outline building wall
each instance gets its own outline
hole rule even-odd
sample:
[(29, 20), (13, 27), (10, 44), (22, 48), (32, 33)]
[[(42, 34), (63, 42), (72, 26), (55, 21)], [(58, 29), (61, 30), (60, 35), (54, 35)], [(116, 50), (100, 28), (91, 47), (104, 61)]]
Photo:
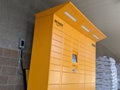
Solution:
[[(23, 87), (23, 80), (22, 76), (21, 71), (22, 70), (18, 69), (18, 62), (19, 52), (16, 50), (1, 48), (0, 49), (0, 90), (24, 90)], [(24, 66), (29, 66), (29, 65), (28, 61), (27, 62), (27, 64), (26, 61), (27, 60), (30, 60), (29, 59), (30, 54), (24, 52), (24, 57), (23, 55), (24, 62), (25, 60), (26, 65)]]
[(19, 53), (18, 46), (19, 39), (21, 38), (25, 39), (25, 47), (23, 57), (24, 64), (24, 68), (29, 68), (30, 55), (32, 43), (32, 39), (34, 27), (34, 12), (32, 11), (36, 11), (31, 7), (33, 6), (29, 3), (27, 3), (33, 0), (0, 0), (0, 90), (24, 90), (23, 87), (22, 75), (19, 73), (18, 66)]
[[(17, 0), (18, 1), (10, 0), (12, 1), (6, 0), (0, 0), (0, 40), (1, 44), (0, 42), (0, 47), (5, 48), (16, 50), (18, 50), (18, 44), (19, 38), (21, 38), (25, 39), (26, 43), (25, 51), (26, 49), (26, 51), (30, 51), (31, 50), (31, 46), (32, 36), (33, 28), (34, 24), (33, 24), (32, 20), (34, 20), (34, 16), (29, 12), (29, 9), (30, 5), (25, 2), (24, 1), (24, 6), (22, 4), (22, 0), (21, 2)], [(25, 8), (22, 7), (26, 6)]]
[(96, 58), (100, 56), (109, 56), (115, 59), (118, 64), (119, 62), (119, 58), (111, 51), (103, 45), (99, 43), (97, 43), (96, 56)]

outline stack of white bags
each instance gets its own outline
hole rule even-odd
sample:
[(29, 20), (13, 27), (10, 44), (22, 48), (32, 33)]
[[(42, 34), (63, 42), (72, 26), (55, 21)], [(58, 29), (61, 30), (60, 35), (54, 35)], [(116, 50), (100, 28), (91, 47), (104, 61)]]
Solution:
[(117, 67), (117, 71), (118, 83), (118, 89), (120, 89), (120, 64), (117, 64), (116, 67)]
[(96, 90), (118, 90), (118, 85), (117, 74), (117, 70), (115, 64), (115, 60), (113, 58), (105, 56), (101, 57), (98, 57), (96, 63)]

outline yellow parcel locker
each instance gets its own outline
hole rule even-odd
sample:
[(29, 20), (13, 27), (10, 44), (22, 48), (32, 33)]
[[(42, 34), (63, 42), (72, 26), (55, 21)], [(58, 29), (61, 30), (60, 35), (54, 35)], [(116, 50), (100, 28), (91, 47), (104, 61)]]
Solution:
[(96, 42), (97, 42), (107, 37), (100, 31), (70, 2), (66, 3), (62, 4), (42, 12), (36, 14), (35, 26), (33, 44), (31, 61), (30, 68), (28, 84), (28, 89), (26, 90), (95, 90), (95, 64)]

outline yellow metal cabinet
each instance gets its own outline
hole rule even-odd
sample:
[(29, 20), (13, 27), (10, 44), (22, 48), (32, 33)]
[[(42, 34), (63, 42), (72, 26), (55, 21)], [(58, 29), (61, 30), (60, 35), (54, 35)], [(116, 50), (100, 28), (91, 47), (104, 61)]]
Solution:
[(95, 90), (95, 64), (96, 42), (97, 42), (107, 37), (100, 31), (70, 2), (66, 3), (62, 4), (45, 11), (36, 14), (35, 26), (33, 44), (31, 61), (30, 68), (28, 84), (28, 89), (26, 90)]

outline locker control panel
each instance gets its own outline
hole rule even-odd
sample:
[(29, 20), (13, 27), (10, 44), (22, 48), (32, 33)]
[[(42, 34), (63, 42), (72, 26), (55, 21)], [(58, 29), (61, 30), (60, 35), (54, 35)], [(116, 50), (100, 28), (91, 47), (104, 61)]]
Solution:
[(75, 73), (76, 72), (78, 60), (77, 59), (77, 54), (73, 53), (75, 54), (72, 54), (72, 64), (73, 62), (72, 71)]
[(77, 63), (77, 55), (76, 54), (72, 54), (72, 61), (73, 63)]

